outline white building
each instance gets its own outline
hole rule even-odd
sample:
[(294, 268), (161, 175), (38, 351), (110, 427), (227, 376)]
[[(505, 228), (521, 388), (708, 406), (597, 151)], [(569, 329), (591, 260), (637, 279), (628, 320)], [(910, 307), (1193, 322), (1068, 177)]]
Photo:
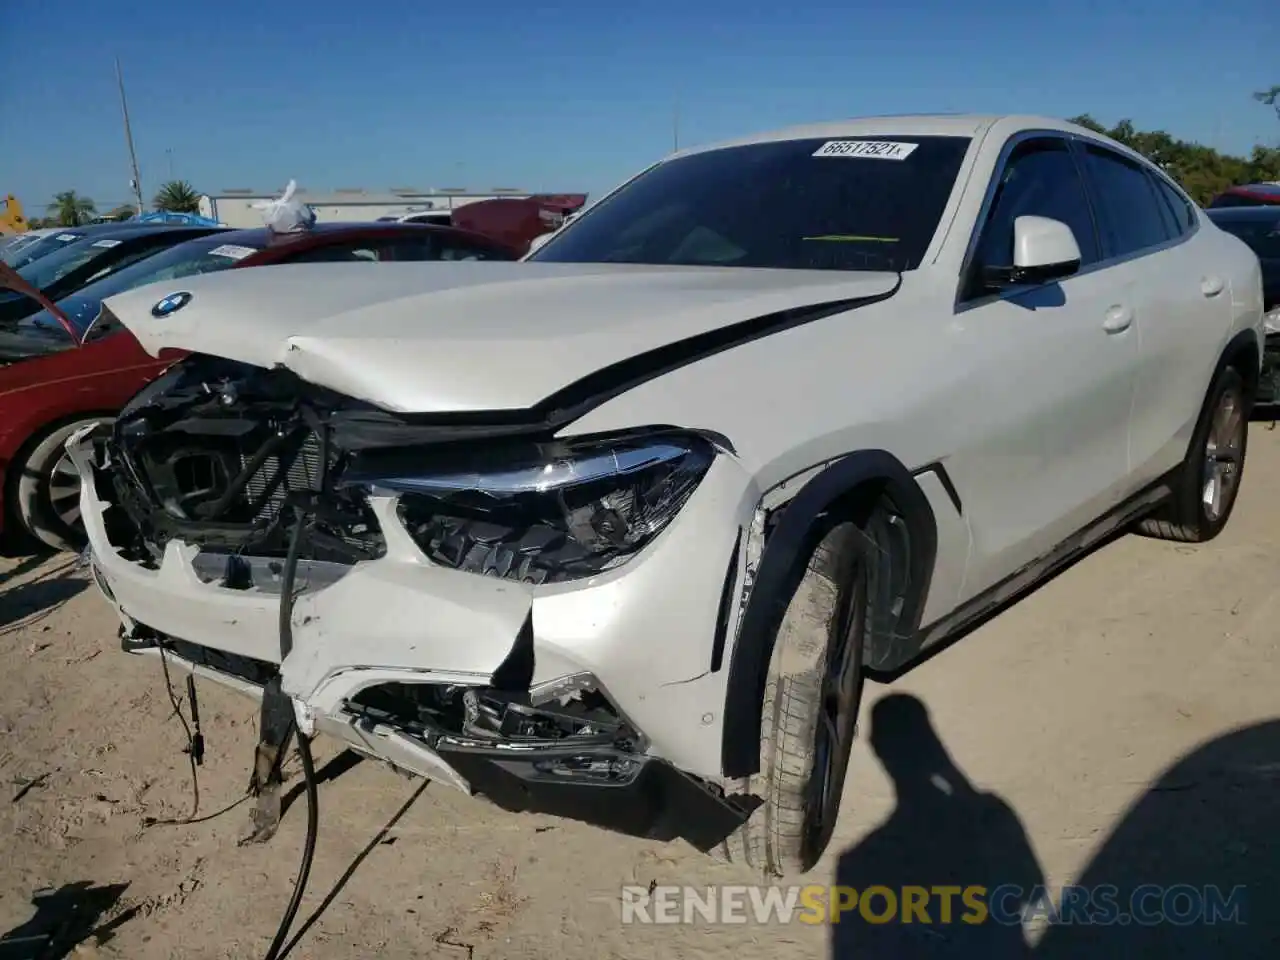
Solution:
[[(340, 189), (326, 192), (310, 191), (299, 187), (294, 197), (315, 209), (318, 222), (335, 221), (375, 221), (381, 218), (428, 211), (448, 211), (472, 202), (503, 197), (528, 197), (531, 193), (515, 188), (495, 188), (487, 193), (475, 192), (459, 188), (418, 190), (413, 188), (397, 188), (384, 192), (375, 192), (362, 189)], [(283, 194), (283, 187), (274, 191), (260, 191), (248, 189), (228, 189), (216, 194), (201, 195), (199, 202), (199, 214), (232, 227), (247, 228), (263, 226), (262, 211), (254, 208), (254, 204), (277, 198)]]

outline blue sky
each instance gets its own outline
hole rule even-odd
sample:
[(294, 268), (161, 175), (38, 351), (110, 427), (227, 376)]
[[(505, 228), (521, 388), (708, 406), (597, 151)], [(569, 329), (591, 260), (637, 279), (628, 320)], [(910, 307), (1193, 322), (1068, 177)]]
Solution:
[(867, 114), (938, 111), (1029, 112), (1066, 116), (1088, 111), (1107, 123), (1123, 118), (1238, 153), (1257, 141), (1280, 142), (1280, 121), (1249, 94), (1280, 81), (1280, 5), (1274, 0), (1077, 0), (1062, 2), (909, 0), (791, 2), (747, 0), (653, 0), (640, 4), (546, 0), (539, 4), (348, 0), (225, 0), (201, 4), (162, 0), (2, 0), (0, 15), (0, 193), (13, 192), (36, 214), (59, 189), (76, 189), (103, 204), (127, 200), (129, 176), (112, 57), (122, 60), (146, 198), (170, 172), (204, 190), (277, 187), (293, 176), (306, 188), (495, 187), (600, 192), (672, 148), (673, 104), (679, 102), (681, 144), (704, 142), (794, 123)]

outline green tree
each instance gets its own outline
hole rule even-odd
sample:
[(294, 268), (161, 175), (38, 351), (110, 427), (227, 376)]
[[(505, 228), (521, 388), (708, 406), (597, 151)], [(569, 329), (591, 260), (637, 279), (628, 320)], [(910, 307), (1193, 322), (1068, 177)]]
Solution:
[(163, 183), (152, 202), (157, 210), (163, 210), (186, 213), (198, 213), (199, 207), (199, 195), (189, 182), (182, 180), (176, 180)]
[(1122, 120), (1109, 129), (1090, 115), (1086, 114), (1070, 119), (1074, 123), (1109, 137), (1140, 153), (1161, 167), (1183, 187), (1194, 200), (1203, 205), (1227, 187), (1254, 182), (1280, 179), (1280, 148), (1256, 146), (1249, 158), (1225, 154), (1204, 145), (1178, 139), (1163, 131), (1139, 131), (1130, 120)]
[(1275, 109), (1278, 118), (1280, 118), (1280, 85), (1276, 85), (1271, 87), (1267, 90), (1255, 92), (1253, 95), (1254, 99)]
[(48, 207), (48, 211), (56, 225), (70, 227), (80, 225), (94, 216), (96, 212), (95, 204), (92, 199), (79, 195), (73, 189), (56, 194), (54, 200)]

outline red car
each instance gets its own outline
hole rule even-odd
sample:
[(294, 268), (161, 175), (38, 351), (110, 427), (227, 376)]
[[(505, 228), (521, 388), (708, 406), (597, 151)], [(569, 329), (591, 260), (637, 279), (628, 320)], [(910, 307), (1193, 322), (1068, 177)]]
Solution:
[(79, 478), (64, 451), (65, 440), (87, 421), (109, 419), (136, 393), (178, 357), (155, 358), (144, 352), (135, 339), (102, 311), (102, 300), (140, 285), (231, 268), (320, 261), (417, 261), (482, 259), (515, 260), (519, 252), (491, 238), (453, 228), (397, 223), (353, 224), (318, 224), (305, 233), (281, 235), (262, 229), (221, 232), (186, 242), (126, 268), (52, 304), (14, 272), (0, 263), (0, 285), (37, 299), (45, 309), (14, 324), (0, 326), (0, 533), (18, 528), (54, 548), (75, 549), (83, 542), (79, 519)]
[(1211, 209), (1230, 207), (1251, 206), (1280, 205), (1280, 183), (1255, 183), (1230, 187), (1215, 197), (1207, 207)]
[(567, 217), (577, 212), (585, 205), (587, 194), (573, 195), (538, 195), (525, 198), (499, 198), (469, 203), (454, 210), (451, 221), (454, 226), (493, 237), (520, 251), (522, 255), (528, 252), (533, 240), (562, 226)]

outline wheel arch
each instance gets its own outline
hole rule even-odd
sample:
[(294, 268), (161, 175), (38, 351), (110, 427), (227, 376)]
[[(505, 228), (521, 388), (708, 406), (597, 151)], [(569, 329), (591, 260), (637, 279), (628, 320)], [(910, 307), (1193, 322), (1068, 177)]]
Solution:
[(1251, 328), (1239, 332), (1228, 341), (1213, 372), (1210, 382), (1211, 385), (1226, 367), (1230, 366), (1238, 370), (1244, 382), (1247, 400), (1251, 406), (1256, 398), (1260, 379), (1262, 355), (1262, 347), (1256, 332)]
[(759, 738), (762, 704), (777, 629), (791, 593), (803, 574), (823, 524), (836, 513), (876, 503), (887, 494), (904, 524), (909, 541), (907, 583), (900, 607), (892, 613), (890, 647), (911, 647), (907, 641), (918, 634), (921, 616), (932, 576), (937, 549), (936, 519), (931, 504), (908, 469), (893, 454), (883, 450), (861, 450), (842, 457), (808, 480), (793, 498), (775, 511), (739, 624), (730, 659), (722, 731), (721, 761), (726, 778), (744, 778), (759, 770)]

